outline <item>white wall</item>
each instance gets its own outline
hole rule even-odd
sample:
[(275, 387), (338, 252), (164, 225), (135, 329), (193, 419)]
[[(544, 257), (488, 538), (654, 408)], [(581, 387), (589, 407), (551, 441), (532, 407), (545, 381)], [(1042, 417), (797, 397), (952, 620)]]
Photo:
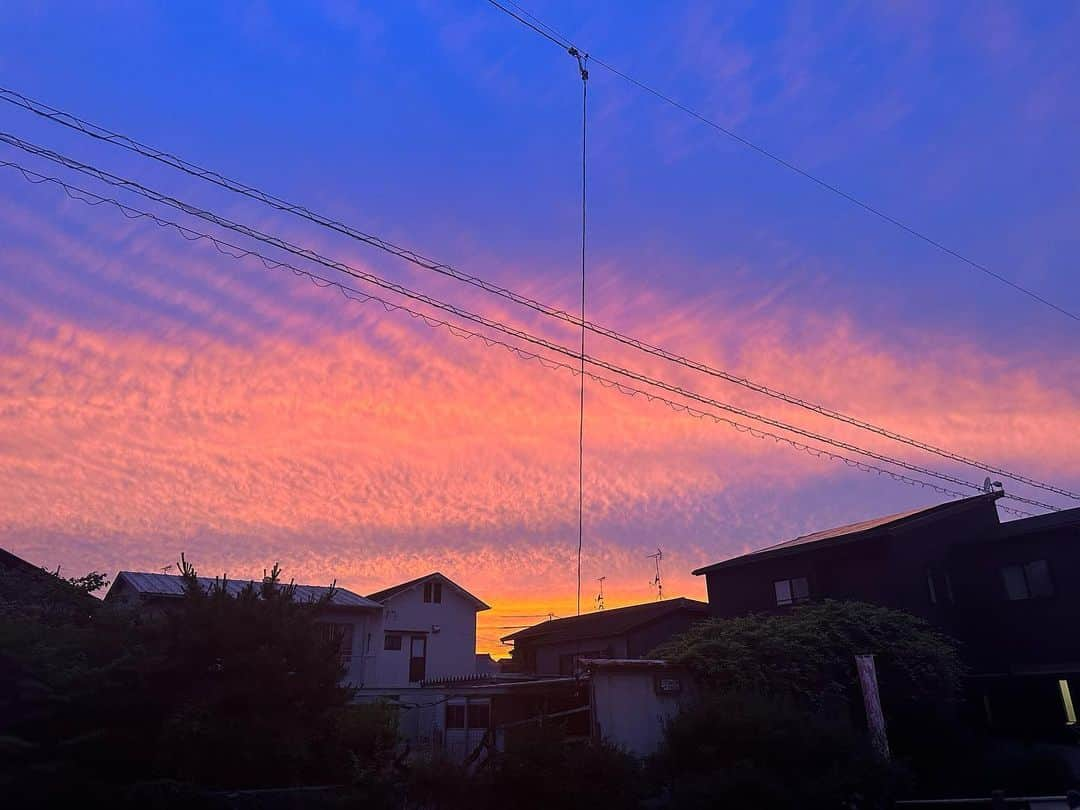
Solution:
[[(408, 686), (410, 635), (425, 635), (427, 639), (426, 678), (472, 675), (475, 671), (476, 623), (476, 605), (458, 593), (456, 589), (443, 582), (441, 603), (424, 603), (423, 598), (423, 581), (416, 585), (385, 600), (384, 624), (381, 635), (375, 643), (378, 659), (376, 684), (381, 687)], [(402, 649), (398, 651), (385, 650), (383, 642), (385, 634), (402, 634)]]
[(381, 611), (336, 610), (331, 608), (319, 613), (319, 622), (353, 625), (353, 643), (351, 660), (343, 680), (350, 685), (357, 687), (373, 685), (377, 680), (378, 651), (382, 644), (382, 620)]
[[(599, 737), (637, 756), (643, 757), (655, 752), (662, 743), (666, 724), (695, 699), (696, 695), (688, 675), (674, 675), (666, 671), (643, 669), (613, 670), (598, 669), (592, 673), (591, 683), (594, 719)], [(677, 695), (657, 695), (654, 680), (657, 675), (681, 678), (682, 692)]]

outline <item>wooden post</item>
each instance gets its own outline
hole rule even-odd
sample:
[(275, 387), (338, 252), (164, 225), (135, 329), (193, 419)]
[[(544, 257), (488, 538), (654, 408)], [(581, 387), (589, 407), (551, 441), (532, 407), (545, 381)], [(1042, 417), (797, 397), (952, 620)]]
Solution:
[(876, 671), (873, 655), (857, 655), (855, 659), (863, 697), (866, 717), (872, 744), (882, 759), (886, 760), (890, 759), (890, 754), (885, 723), (880, 701)]

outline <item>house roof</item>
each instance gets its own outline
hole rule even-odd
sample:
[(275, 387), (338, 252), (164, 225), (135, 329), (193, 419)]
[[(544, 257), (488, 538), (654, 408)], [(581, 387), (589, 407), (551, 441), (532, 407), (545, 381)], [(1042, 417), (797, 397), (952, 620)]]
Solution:
[(0, 547), (0, 603), (43, 606), (68, 615), (89, 615), (101, 602), (96, 597), (76, 587), (60, 576), (59, 571), (55, 574)]
[(936, 520), (980, 504), (992, 504), (1004, 493), (992, 492), (958, 500), (870, 519), (808, 534), (725, 560), (694, 570), (692, 574), (699, 575), (723, 569), (752, 563), (764, 559), (879, 536), (902, 526), (924, 520)]
[(700, 601), (680, 597), (671, 599), (619, 608), (603, 610), (577, 616), (546, 621), (503, 637), (502, 641), (529, 639), (542, 639), (545, 643), (577, 639), (597, 638), (620, 635), (674, 612), (686, 611), (708, 615), (708, 604)]
[(1003, 538), (1015, 537), (1037, 532), (1041, 532), (1071, 526), (1080, 527), (1080, 507), (1008, 521), (1002, 524), (1000, 533)]
[[(181, 576), (155, 573), (120, 571), (106, 597), (107, 598), (119, 587), (129, 587), (141, 595), (160, 597), (183, 597), (183, 580)], [(352, 608), (382, 609), (382, 604), (335, 585), (330, 603), (335, 607)], [(331, 589), (325, 586), (295, 585), (295, 596), (297, 600), (305, 602), (314, 602), (324, 597)], [(243, 580), (227, 580), (226, 589), (229, 594), (234, 596), (247, 586), (249, 581)], [(213, 578), (197, 577), (202, 588), (209, 589), (217, 581)]]
[(382, 590), (369, 594), (367, 598), (380, 602), (384, 602), (431, 579), (437, 579), (454, 589), (469, 601), (473, 603), (478, 611), (489, 610), (490, 606), (441, 573), (436, 571)]

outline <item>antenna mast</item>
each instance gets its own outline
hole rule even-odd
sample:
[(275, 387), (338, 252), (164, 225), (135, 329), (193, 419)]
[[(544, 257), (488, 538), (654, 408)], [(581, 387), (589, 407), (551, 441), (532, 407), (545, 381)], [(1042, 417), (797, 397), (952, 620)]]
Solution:
[(661, 568), (661, 561), (663, 558), (663, 551), (658, 546), (656, 554), (645, 555), (655, 561), (655, 575), (649, 586), (654, 586), (657, 590), (657, 600), (662, 600), (663, 594)]
[(599, 592), (595, 599), (596, 610), (604, 610), (604, 602), (603, 583), (607, 576), (602, 576), (597, 579), (599, 586)]

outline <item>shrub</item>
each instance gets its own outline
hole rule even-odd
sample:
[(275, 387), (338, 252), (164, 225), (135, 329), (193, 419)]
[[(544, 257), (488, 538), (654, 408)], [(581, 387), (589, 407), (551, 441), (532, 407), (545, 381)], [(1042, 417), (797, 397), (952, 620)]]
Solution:
[(854, 660), (857, 654), (871, 653), (875, 656), (881, 699), (889, 728), (890, 740), (902, 750), (916, 744), (919, 732), (928, 721), (953, 715), (960, 699), (963, 669), (955, 643), (918, 618), (903, 612), (864, 603), (827, 600), (799, 607), (784, 613), (705, 621), (665, 643), (652, 654), (690, 668), (708, 692), (753, 692), (790, 700), (812, 712), (841, 701), (859, 717), (862, 701)]
[(813, 712), (790, 698), (765, 696), (757, 693), (733, 693), (708, 697), (701, 705), (678, 716), (668, 727), (664, 747), (649, 761), (650, 774), (664, 786), (670, 808), (765, 807), (836, 808), (858, 799), (860, 806), (875, 806), (885, 800), (899, 779), (898, 772), (878, 759), (863, 734), (857, 733), (843, 715), (818, 710)]

